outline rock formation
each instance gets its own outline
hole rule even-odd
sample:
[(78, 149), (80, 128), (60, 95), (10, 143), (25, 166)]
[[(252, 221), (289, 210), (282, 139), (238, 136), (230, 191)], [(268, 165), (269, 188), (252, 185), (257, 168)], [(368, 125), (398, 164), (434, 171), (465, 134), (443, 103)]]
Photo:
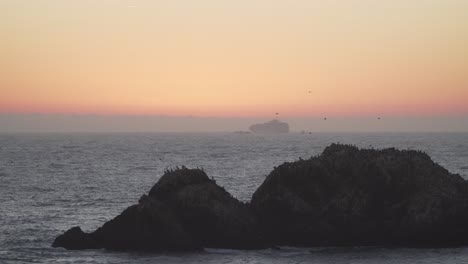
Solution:
[(197, 250), (205, 247), (218, 248), (252, 249), (265, 248), (266, 244), (259, 233), (256, 218), (246, 205), (238, 201), (212, 180), (202, 170), (182, 168), (174, 171), (167, 171), (153, 187), (148, 195), (143, 195), (138, 204), (131, 206), (118, 216), (105, 224), (90, 234), (85, 233), (78, 227), (74, 227), (56, 238), (53, 244), (54, 247), (63, 247), (69, 249), (88, 249), (103, 248), (115, 250), (133, 250), (156, 251), (179, 250)]
[(252, 125), (249, 129), (254, 133), (267, 134), (289, 133), (289, 127), (288, 123), (282, 122), (276, 119), (275, 119), (268, 122), (261, 124), (256, 124)]
[(285, 163), (274, 169), (254, 194), (250, 205), (258, 214), (264, 234), (274, 243), (280, 245), (314, 246), (361, 245), (421, 246), (452, 246), (468, 244), (468, 183), (458, 175), (451, 174), (445, 169), (432, 161), (428, 155), (417, 151), (401, 151), (393, 148), (380, 150), (362, 149), (346, 145), (333, 144), (325, 149), (321, 155), (307, 160)]
[(114, 250), (138, 250), (153, 251), (176, 250), (193, 250), (202, 249), (201, 245), (195, 242), (192, 236), (185, 231), (181, 223), (172, 210), (163, 203), (149, 196), (143, 195), (138, 204), (130, 206), (118, 216), (106, 223), (95, 231), (89, 234), (85, 233), (78, 227), (74, 227), (63, 234), (57, 237), (52, 246), (55, 247), (63, 247), (67, 249), (91, 249), (104, 248)]
[(177, 250), (199, 250), (205, 247), (218, 248), (257, 249), (275, 245), (304, 246), (349, 246), (372, 245), (399, 246), (453, 246), (468, 245), (468, 183), (458, 175), (452, 174), (431, 160), (429, 156), (421, 152), (390, 148), (381, 150), (363, 149), (348, 145), (332, 144), (320, 155), (309, 159), (283, 164), (273, 170), (254, 194), (251, 203), (247, 205), (235, 199), (206, 175), (203, 170), (185, 168), (167, 171), (151, 189), (148, 195), (143, 195), (138, 204), (131, 206), (92, 233), (85, 233), (78, 227), (72, 228), (56, 238), (52, 246), (70, 249), (96, 249), (160, 251)]
[(265, 241), (262, 238), (258, 230), (257, 220), (255, 216), (246, 205), (236, 199), (223, 188), (217, 185), (214, 180), (209, 179), (203, 170), (192, 170), (184, 168), (178, 170), (167, 172), (153, 187), (149, 192), (149, 196), (162, 201), (175, 211), (187, 232), (193, 236), (202, 247), (219, 248), (252, 249), (266, 247)]

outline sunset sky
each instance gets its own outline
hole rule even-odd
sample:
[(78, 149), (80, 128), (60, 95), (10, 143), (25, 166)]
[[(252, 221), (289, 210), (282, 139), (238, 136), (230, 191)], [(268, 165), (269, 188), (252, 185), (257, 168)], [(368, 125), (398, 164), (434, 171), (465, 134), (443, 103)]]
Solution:
[(0, 0), (0, 114), (41, 113), (119, 115), (146, 115), (220, 117), (267, 117), (278, 111), (284, 117), (344, 116), (468, 116), (468, 0), (397, 0), (387, 1), (365, 0), (328, 1), (324, 0), (242, 0), (232, 1), (210, 0), (189, 1), (167, 0)]

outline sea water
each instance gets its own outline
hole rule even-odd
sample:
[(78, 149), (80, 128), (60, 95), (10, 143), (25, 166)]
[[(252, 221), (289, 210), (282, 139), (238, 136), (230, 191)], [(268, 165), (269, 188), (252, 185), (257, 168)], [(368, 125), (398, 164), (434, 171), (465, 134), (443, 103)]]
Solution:
[(452, 172), (468, 179), (468, 133), (326, 133), (271, 135), (220, 133), (191, 134), (187, 133), (122, 134), (83, 133), (79, 134), (0, 134), (0, 263), (326, 263), (468, 263), (468, 248), (442, 248), (426, 249), (370, 247), (348, 248), (286, 248), (248, 251), (238, 250), (208, 249), (195, 253), (170, 253), (160, 254), (98, 250), (72, 251), (51, 247), (54, 238), (69, 228), (79, 225), (86, 232), (92, 231), (117, 215), (129, 206), (136, 203), (141, 195), (149, 191), (166, 169), (181, 166), (202, 168), (222, 186), (240, 200), (247, 201), (272, 169), (282, 163), (320, 154), (327, 145), (336, 142), (351, 144), (367, 148), (396, 147), (402, 149), (416, 149), (425, 151), (438, 163)]

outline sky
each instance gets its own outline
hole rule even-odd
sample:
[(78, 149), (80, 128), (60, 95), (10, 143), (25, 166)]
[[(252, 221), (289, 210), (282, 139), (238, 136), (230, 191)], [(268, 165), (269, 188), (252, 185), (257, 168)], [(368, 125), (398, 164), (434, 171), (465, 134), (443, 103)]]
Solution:
[[(272, 119), (278, 111), (280, 118), (298, 124), (295, 129), (328, 128), (320, 123), (314, 126), (304, 120), (318, 120), (325, 116), (356, 123), (333, 127), (338, 130), (362, 125), (361, 129), (377, 130), (382, 129), (363, 121), (381, 117), (385, 120), (401, 120), (401, 123), (387, 123), (388, 128), (399, 127), (403, 130), (468, 130), (468, 0), (415, 0), (411, 1), (339, 0), (243, 0), (233, 1), (211, 0), (188, 1), (172, 0), (36, 0), (0, 0), (0, 131), (23, 127), (18, 124), (28, 119), (31, 132), (45, 117), (63, 121), (60, 126), (70, 126), (75, 116), (96, 116), (106, 122), (121, 117), (121, 125), (133, 117), (173, 118), (179, 122), (188, 116), (202, 120), (216, 120), (207, 127), (220, 129), (233, 120), (240, 120), (239, 129), (250, 121)], [(172, 125), (162, 122), (158, 129), (170, 130)], [(423, 125), (435, 119), (433, 126)]]

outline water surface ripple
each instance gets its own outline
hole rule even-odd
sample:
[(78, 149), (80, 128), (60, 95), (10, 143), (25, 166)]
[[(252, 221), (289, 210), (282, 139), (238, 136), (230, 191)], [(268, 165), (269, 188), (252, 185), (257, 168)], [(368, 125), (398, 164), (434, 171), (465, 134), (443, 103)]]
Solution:
[(360, 147), (418, 149), (427, 152), (434, 160), (452, 172), (468, 178), (468, 134), (446, 133), (404, 133), (334, 134), (330, 133), (274, 135), (267, 136), (230, 134), (187, 134), (179, 133), (139, 134), (0, 134), (0, 263), (217, 263), (468, 263), (468, 248), (430, 249), (354, 248), (282, 248), (278, 250), (245, 251), (208, 249), (201, 253), (169, 254), (119, 253), (102, 250), (70, 251), (50, 247), (55, 237), (72, 226), (80, 225), (85, 231), (91, 231), (117, 215), (128, 206), (137, 202), (140, 196), (148, 191), (166, 169), (184, 165), (188, 167), (201, 167), (237, 198), (247, 202), (255, 190), (274, 167), (284, 162), (317, 155), (328, 145), (333, 142), (354, 144)]

